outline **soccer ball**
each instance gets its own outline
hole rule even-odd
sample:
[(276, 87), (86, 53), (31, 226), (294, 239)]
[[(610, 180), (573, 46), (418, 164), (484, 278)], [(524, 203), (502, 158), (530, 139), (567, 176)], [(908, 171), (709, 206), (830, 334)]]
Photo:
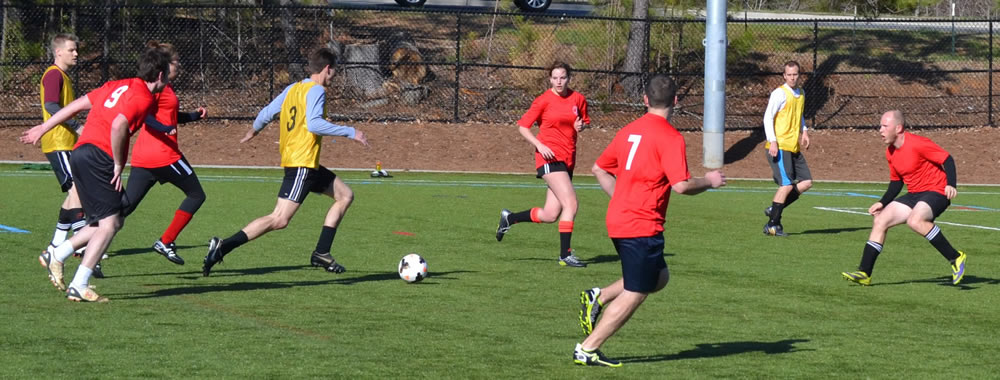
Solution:
[(401, 279), (409, 283), (419, 282), (420, 281), (427, 277), (427, 263), (421, 256), (415, 253), (411, 253), (404, 256), (400, 261), (398, 265), (398, 273)]

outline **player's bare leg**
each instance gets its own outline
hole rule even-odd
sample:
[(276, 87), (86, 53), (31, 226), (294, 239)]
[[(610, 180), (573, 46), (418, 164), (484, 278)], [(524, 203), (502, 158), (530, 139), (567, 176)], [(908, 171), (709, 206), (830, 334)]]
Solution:
[(904, 223), (906, 221), (912, 210), (904, 204), (897, 202), (891, 202), (874, 216), (873, 226), (868, 239), (863, 249), (861, 261), (858, 267), (857, 271), (842, 272), (842, 276), (847, 280), (863, 285), (870, 285), (875, 263), (882, 250), (888, 228)]
[[(635, 311), (644, 301), (649, 294), (657, 292), (665, 287), (669, 279), (669, 270), (665, 268), (660, 272), (656, 288), (650, 293), (635, 292), (622, 289), (610, 304), (605, 303), (604, 314), (597, 324), (593, 331), (582, 343), (582, 348), (587, 351), (592, 351), (597, 349), (629, 320)], [(612, 286), (619, 283), (617, 280)]]
[(121, 227), (121, 217), (117, 214), (103, 218), (99, 222), (88, 242), (82, 262), (67, 290), (67, 298), (75, 301), (98, 302), (106, 302), (107, 299), (98, 295), (88, 286), (90, 277), (93, 272), (95, 267), (109, 246), (113, 238)]
[(337, 232), (337, 228), (342, 219), (353, 202), (354, 194), (351, 188), (338, 177), (336, 177), (330, 187), (324, 191), (324, 194), (334, 199), (334, 202), (327, 213), (319, 239), (318, 239), (316, 248), (312, 253), (310, 261), (312, 265), (317, 266), (324, 267), (327, 271), (335, 273), (341, 273), (346, 270), (344, 266), (337, 262), (330, 253), (332, 244)]
[(577, 212), (578, 204), (574, 188), (568, 172), (554, 172), (542, 176), (548, 186), (546, 205), (548, 207), (554, 197), (559, 206), (558, 217), (559, 222), (558, 229), (560, 236), (560, 259), (559, 263), (564, 266), (577, 267), (585, 267), (586, 265), (573, 252), (571, 246), (571, 240), (574, 227), (574, 220)]

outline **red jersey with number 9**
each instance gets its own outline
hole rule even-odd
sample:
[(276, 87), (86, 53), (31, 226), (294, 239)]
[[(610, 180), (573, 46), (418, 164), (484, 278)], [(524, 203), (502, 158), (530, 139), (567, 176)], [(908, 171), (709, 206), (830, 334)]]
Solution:
[(891, 180), (896, 181), (902, 180), (907, 186), (907, 192), (914, 193), (928, 191), (933, 191), (944, 195), (944, 189), (947, 184), (947, 177), (942, 167), (945, 160), (949, 157), (949, 153), (928, 138), (904, 132), (904, 143), (899, 149), (890, 144), (886, 150), (886, 157), (889, 163)]
[(670, 187), (691, 177), (687, 164), (684, 137), (664, 118), (650, 112), (621, 129), (595, 163), (598, 167), (616, 176), (615, 188), (608, 206), (606, 221), (609, 238), (651, 237), (662, 231), (670, 195)]
[(144, 80), (137, 78), (131, 78), (108, 82), (103, 86), (86, 94), (91, 103), (91, 109), (88, 115), (83, 131), (76, 144), (74, 149), (84, 144), (91, 144), (96, 146), (113, 158), (113, 153), (111, 147), (111, 123), (121, 113), (128, 121), (128, 128), (130, 134), (140, 127), (145, 117), (153, 104), (153, 97)]

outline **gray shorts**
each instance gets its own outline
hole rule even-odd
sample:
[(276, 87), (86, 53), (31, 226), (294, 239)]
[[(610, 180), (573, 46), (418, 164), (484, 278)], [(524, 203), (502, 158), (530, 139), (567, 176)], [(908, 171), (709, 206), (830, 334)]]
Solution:
[(778, 150), (779, 154), (775, 157), (771, 157), (765, 150), (765, 155), (772, 170), (774, 182), (780, 186), (789, 186), (801, 181), (812, 180), (811, 175), (804, 156), (801, 152), (795, 153), (783, 150)]

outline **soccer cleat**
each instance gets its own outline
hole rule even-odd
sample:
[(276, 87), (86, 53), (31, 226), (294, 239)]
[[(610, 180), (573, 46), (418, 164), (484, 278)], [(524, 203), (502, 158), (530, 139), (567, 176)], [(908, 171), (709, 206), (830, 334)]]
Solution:
[(41, 265), (47, 269), (50, 281), (55, 287), (61, 291), (66, 291), (66, 286), (63, 279), (63, 263), (53, 259), (49, 251), (45, 250), (39, 257), (39, 261)]
[(184, 260), (180, 256), (176, 254), (176, 246), (174, 242), (164, 244), (159, 238), (154, 244), (152, 248), (157, 252), (165, 257), (170, 261), (176, 264), (180, 265), (184, 265)]
[(781, 224), (777, 224), (773, 225), (769, 223), (764, 226), (763, 232), (765, 235), (772, 236), (787, 236), (787, 234), (783, 232), (783, 228)]
[(510, 224), (508, 218), (511, 213), (508, 209), (502, 209), (496, 233), (496, 239), (498, 242), (502, 240), (504, 236), (510, 229)]
[(582, 348), (582, 344), (578, 343), (575, 348), (574, 355), (573, 354), (574, 363), (581, 365), (587, 366), (591, 365), (613, 367), (621, 367), (623, 363), (608, 358), (602, 353), (599, 350), (587, 351)]
[(571, 252), (569, 256), (559, 259), (559, 266), (578, 267), (585, 267), (588, 265), (585, 263), (572, 252)]
[(208, 277), (213, 266), (218, 263), (223, 261), (221, 251), (221, 241), (217, 236), (210, 239), (208, 246), (208, 252), (203, 261), (203, 276)]
[(959, 250), (959, 257), (951, 264), (952, 270), (952, 281), (953, 285), (958, 285), (961, 281), (963, 279), (966, 265), (967, 255), (963, 252)]
[(769, 206), (764, 210), (764, 214), (766, 217), (770, 217), (771, 215), (772, 209), (773, 211), (773, 206)]
[(314, 266), (323, 267), (326, 271), (334, 273), (342, 273), (347, 270), (345, 267), (335, 261), (335, 260), (330, 253), (319, 253), (314, 251), (311, 256), (311, 265)]
[(96, 263), (93, 269), (92, 274), (93, 277), (102, 279), (106, 277), (102, 270), (102, 266), (100, 262), (99, 262), (97, 263)]
[(109, 302), (109, 299), (101, 296), (95, 292), (92, 288), (89, 287), (81, 291), (76, 288), (71, 286), (66, 292), (67, 296), (67, 299), (77, 302), (93, 302), (104, 303)]
[(854, 282), (863, 286), (869, 286), (871, 283), (871, 279), (869, 275), (864, 272), (860, 271), (853, 272), (842, 272), (843, 279)]
[(581, 296), (580, 300), (581, 304), (581, 310), (579, 316), (580, 323), (585, 335), (591, 334), (603, 307), (599, 300), (600, 288), (596, 287), (581, 292)]

